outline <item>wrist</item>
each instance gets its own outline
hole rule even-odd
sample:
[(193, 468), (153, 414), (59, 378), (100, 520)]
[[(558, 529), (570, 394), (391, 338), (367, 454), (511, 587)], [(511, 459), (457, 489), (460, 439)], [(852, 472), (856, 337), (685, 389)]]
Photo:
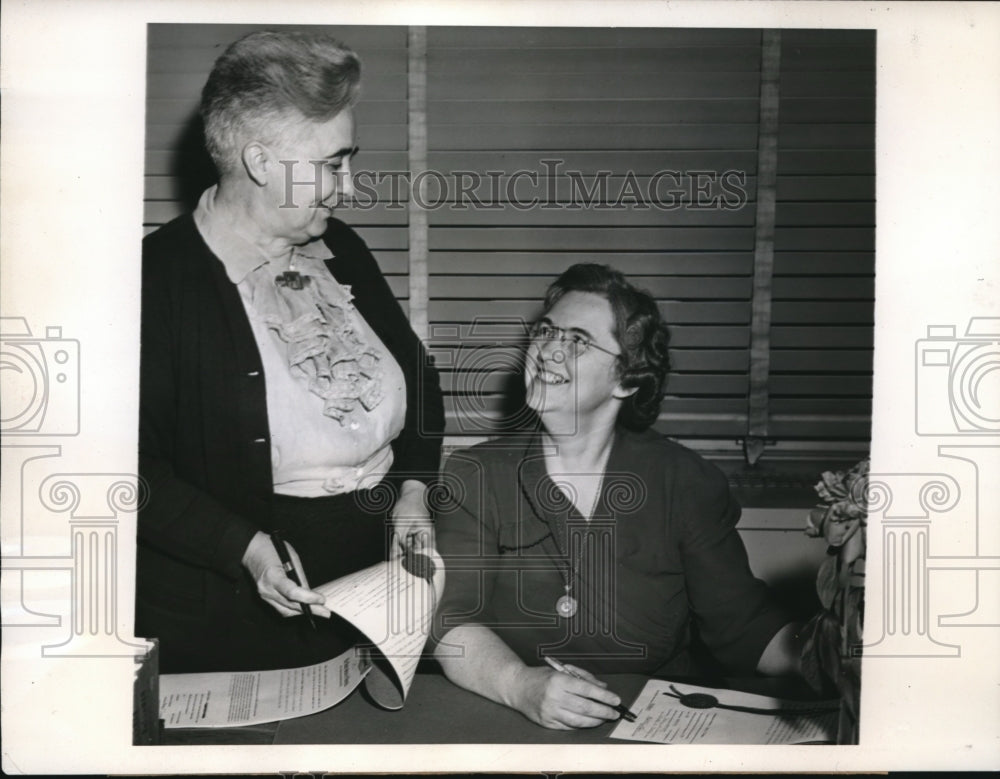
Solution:
[(528, 709), (527, 702), (531, 688), (537, 683), (537, 670), (519, 661), (508, 666), (497, 676), (498, 686), (498, 693), (502, 703), (507, 706), (523, 713)]
[(262, 531), (258, 531), (252, 538), (246, 549), (242, 559), (242, 564), (253, 580), (259, 583), (263, 581), (270, 569), (274, 568), (283, 575), (285, 570), (280, 560), (269, 535)]
[(263, 544), (269, 544), (269, 537), (261, 531), (257, 531), (251, 538), (245, 549), (241, 558), (241, 564), (248, 569), (251, 568), (252, 563), (259, 555)]
[(411, 498), (409, 497), (421, 498), (426, 490), (426, 485), (420, 481), (412, 479), (407, 479), (400, 483), (399, 494), (401, 498)]

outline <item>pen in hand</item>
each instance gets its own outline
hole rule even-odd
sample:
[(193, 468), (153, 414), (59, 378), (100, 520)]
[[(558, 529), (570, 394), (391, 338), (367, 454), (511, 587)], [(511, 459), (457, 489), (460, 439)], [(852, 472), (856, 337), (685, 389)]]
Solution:
[[(274, 531), (270, 535), (272, 543), (279, 557), (283, 569), (288, 577), (298, 586), (302, 586), (302, 582), (299, 578), (287, 549), (285, 542), (278, 531)], [(300, 606), (310, 625), (315, 630), (316, 624), (309, 604), (302, 603)]]
[[(544, 659), (553, 669), (560, 673), (566, 674), (578, 679), (589, 681), (572, 669), (568, 667), (558, 660), (550, 656), (545, 656)], [(623, 719), (629, 722), (634, 722), (637, 718), (635, 714), (622, 704), (610, 707), (617, 711)]]

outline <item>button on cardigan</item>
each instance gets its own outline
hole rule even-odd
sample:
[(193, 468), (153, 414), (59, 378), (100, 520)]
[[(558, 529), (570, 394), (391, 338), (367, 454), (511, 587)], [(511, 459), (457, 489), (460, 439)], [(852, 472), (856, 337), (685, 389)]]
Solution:
[[(222, 607), (225, 591), (242, 585), (241, 557), (254, 533), (269, 528), (273, 487), (264, 373), (256, 343), (237, 289), (199, 234), (189, 214), (162, 227), (143, 241), (139, 446), (140, 473), (149, 495), (138, 514), (137, 623), (141, 623), (143, 601), (186, 609)], [(344, 223), (332, 218), (323, 239), (337, 257), (326, 265), (339, 283), (351, 286), (357, 308), (401, 366), (406, 380), (407, 409), (404, 430), (393, 443), (394, 463), (387, 480), (397, 485), (407, 478), (434, 480), (438, 471), (444, 417), (438, 376), (363, 240)]]

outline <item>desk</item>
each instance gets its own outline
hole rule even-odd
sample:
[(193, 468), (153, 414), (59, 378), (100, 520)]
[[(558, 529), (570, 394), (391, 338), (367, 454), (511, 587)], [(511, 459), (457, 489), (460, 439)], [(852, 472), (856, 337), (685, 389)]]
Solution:
[[(451, 743), (586, 744), (590, 743), (635, 744), (607, 739), (617, 722), (610, 722), (595, 728), (564, 731), (552, 730), (536, 725), (517, 712), (457, 687), (440, 674), (422, 673), (416, 676), (403, 709), (394, 712), (383, 710), (369, 700), (361, 687), (335, 707), (310, 716), (246, 728), (165, 730), (164, 744), (420, 744)], [(791, 699), (809, 699), (813, 697), (804, 683), (791, 679), (744, 678), (723, 680), (722, 684), (731, 689)], [(648, 678), (640, 675), (618, 675), (602, 677), (624, 702), (632, 703)], [(707, 686), (704, 680), (690, 681)]]

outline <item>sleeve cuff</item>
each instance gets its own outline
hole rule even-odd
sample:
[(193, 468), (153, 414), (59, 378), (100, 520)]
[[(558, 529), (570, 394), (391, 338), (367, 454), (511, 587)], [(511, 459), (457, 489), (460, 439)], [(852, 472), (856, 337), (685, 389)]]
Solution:
[(260, 529), (243, 519), (234, 517), (232, 522), (219, 540), (212, 558), (212, 564), (215, 569), (232, 580), (238, 579), (243, 572), (242, 558), (251, 540)]

